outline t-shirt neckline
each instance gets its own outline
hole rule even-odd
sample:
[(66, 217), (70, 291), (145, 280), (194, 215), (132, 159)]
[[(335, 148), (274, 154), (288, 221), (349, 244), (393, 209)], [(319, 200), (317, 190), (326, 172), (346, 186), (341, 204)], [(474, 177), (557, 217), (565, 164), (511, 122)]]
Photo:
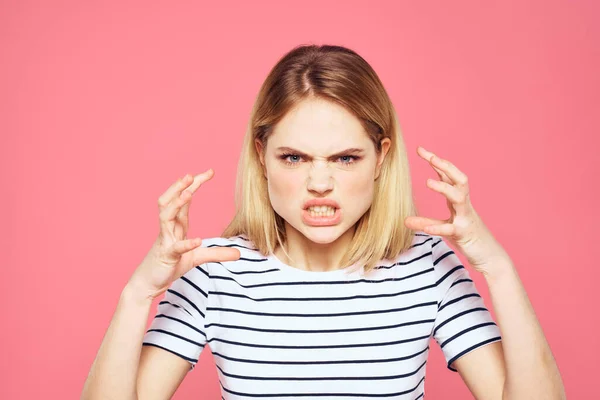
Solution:
[(290, 266), (278, 258), (274, 253), (270, 253), (267, 257), (270, 262), (276, 265), (279, 270), (288, 274), (308, 278), (315, 280), (337, 278), (343, 278), (347, 279), (348, 277), (352, 276), (358, 272), (362, 271), (362, 268), (356, 270), (358, 271), (350, 272), (356, 269), (356, 263), (347, 267), (329, 271), (309, 271)]

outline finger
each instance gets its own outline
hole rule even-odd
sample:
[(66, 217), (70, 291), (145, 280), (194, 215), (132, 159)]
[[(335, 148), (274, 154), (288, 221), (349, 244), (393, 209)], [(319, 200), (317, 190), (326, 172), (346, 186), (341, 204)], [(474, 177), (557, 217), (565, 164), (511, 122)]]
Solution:
[[(192, 183), (185, 191), (189, 192), (192, 196), (196, 191), (202, 184), (208, 180), (212, 179), (214, 176), (214, 172), (211, 168), (210, 170), (205, 172), (205, 173), (196, 175)], [(187, 224), (189, 209), (191, 202), (191, 197), (189, 201), (185, 202), (178, 212), (177, 217), (180, 221), (185, 224), (187, 229)], [(206, 172), (210, 172), (210, 176), (205, 180), (201, 179)]]
[(208, 262), (220, 262), (233, 261), (237, 260), (242, 256), (239, 250), (234, 248), (228, 247), (201, 247), (194, 250), (193, 258), (196, 264), (199, 265)]
[(467, 186), (467, 176), (461, 171), (453, 164), (449, 161), (441, 158), (437, 156), (433, 153), (428, 151), (421, 147), (420, 146), (421, 152), (423, 157), (429, 161), (436, 170), (440, 170), (450, 179), (450, 183), (460, 186)]
[(159, 213), (159, 218), (161, 230), (165, 232), (171, 232), (176, 235), (177, 238), (181, 239), (183, 238), (182, 233), (184, 232), (174, 232), (174, 222), (175, 216), (180, 207), (191, 199), (191, 195), (185, 190), (178, 198), (174, 200), (165, 208)]
[(168, 206), (169, 203), (177, 196), (179, 196), (180, 192), (184, 189), (191, 183), (189, 178), (189, 174), (186, 174), (183, 178), (179, 178), (159, 197), (158, 204), (160, 210)]
[(439, 181), (432, 179), (427, 179), (427, 186), (431, 189), (445, 196), (449, 201), (456, 212), (456, 214), (463, 215), (467, 211), (468, 201), (467, 195), (460, 189), (453, 185), (449, 184), (445, 182)]
[(201, 245), (202, 241), (199, 237), (190, 239), (178, 241), (171, 247), (171, 251), (176, 254), (180, 256), (189, 251)]
[(448, 182), (446, 183), (453, 184), (453, 181), (449, 178), (445, 172), (440, 169), (439, 169), (429, 161), (430, 165), (436, 172), (441, 181)]
[(420, 145), (417, 149), (417, 152), (419, 156), (429, 163), (429, 164), (434, 170), (437, 174), (440, 179), (441, 180), (445, 182), (452, 183), (452, 182), (441, 169), (437, 168), (436, 166), (431, 163), (431, 157), (427, 151), (423, 148)]
[(432, 225), (424, 227), (424, 231), (430, 234), (435, 235), (452, 237), (455, 236), (456, 225), (449, 223), (445, 223), (447, 224), (436, 225)]
[[(168, 204), (166, 208), (161, 211), (161, 221), (165, 221), (165, 222), (174, 220), (181, 207), (189, 201), (192, 197), (192, 193), (189, 189), (183, 190), (184, 188), (181, 186), (178, 190), (177, 188), (178, 197), (173, 200)], [(208, 180), (212, 178), (213, 174), (212, 168), (194, 177), (194, 180), (185, 185), (187, 189), (193, 181), (194, 185), (193, 190), (195, 191), (199, 186)]]
[(417, 216), (411, 216), (406, 218), (404, 222), (406, 226), (410, 229), (415, 230), (419, 230), (424, 231), (425, 226), (435, 225), (439, 225), (444, 224), (448, 221), (442, 220), (425, 217)]

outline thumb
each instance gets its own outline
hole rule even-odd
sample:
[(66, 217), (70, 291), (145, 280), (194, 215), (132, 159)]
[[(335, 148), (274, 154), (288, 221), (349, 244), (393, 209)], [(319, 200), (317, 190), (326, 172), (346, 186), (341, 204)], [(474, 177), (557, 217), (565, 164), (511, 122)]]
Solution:
[(242, 256), (239, 250), (234, 248), (228, 247), (224, 247), (216, 246), (214, 247), (200, 247), (193, 250), (193, 254), (192, 259), (194, 260), (194, 264), (197, 265), (203, 264), (209, 262), (220, 262), (233, 261), (237, 260)]
[(415, 216), (411, 216), (406, 218), (404, 222), (406, 226), (410, 229), (415, 230), (419, 230), (423, 231), (425, 227), (432, 225), (441, 225), (447, 223), (447, 221), (440, 220), (426, 217)]

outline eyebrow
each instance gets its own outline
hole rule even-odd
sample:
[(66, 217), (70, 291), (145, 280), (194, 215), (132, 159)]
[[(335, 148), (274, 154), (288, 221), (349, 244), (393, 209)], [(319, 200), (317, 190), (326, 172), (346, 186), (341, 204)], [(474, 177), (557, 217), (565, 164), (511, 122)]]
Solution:
[[(363, 153), (365, 149), (359, 148), (349, 148), (331, 155), (329, 156), (332, 157), (337, 157), (345, 155), (349, 153)], [(298, 150), (288, 147), (279, 147), (275, 150), (277, 151), (281, 151), (288, 152), (300, 155), (305, 157), (309, 157), (308, 154), (302, 152)]]

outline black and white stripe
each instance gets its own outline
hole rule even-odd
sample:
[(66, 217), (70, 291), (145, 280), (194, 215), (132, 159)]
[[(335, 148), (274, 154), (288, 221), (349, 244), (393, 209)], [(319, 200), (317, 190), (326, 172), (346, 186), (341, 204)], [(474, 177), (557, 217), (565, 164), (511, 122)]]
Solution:
[(193, 369), (204, 346), (209, 345), (217, 366), (223, 399), (274, 398), (321, 398), (325, 399), (380, 398), (423, 399), (425, 370), (431, 338), (435, 340), (443, 351), (449, 369), (456, 371), (451, 364), (459, 357), (483, 345), (501, 340), (500, 333), (468, 273), (456, 255), (440, 237), (421, 233), (416, 236), (410, 249), (394, 260), (385, 260), (368, 276), (342, 270), (321, 273), (300, 270), (284, 264), (273, 255), (265, 256), (256, 251), (251, 241), (244, 237), (203, 239), (202, 247), (222, 246), (237, 247), (242, 257), (234, 262), (209, 263), (198, 266), (173, 283), (159, 304), (158, 312), (144, 338), (144, 344), (162, 348), (188, 360)]

